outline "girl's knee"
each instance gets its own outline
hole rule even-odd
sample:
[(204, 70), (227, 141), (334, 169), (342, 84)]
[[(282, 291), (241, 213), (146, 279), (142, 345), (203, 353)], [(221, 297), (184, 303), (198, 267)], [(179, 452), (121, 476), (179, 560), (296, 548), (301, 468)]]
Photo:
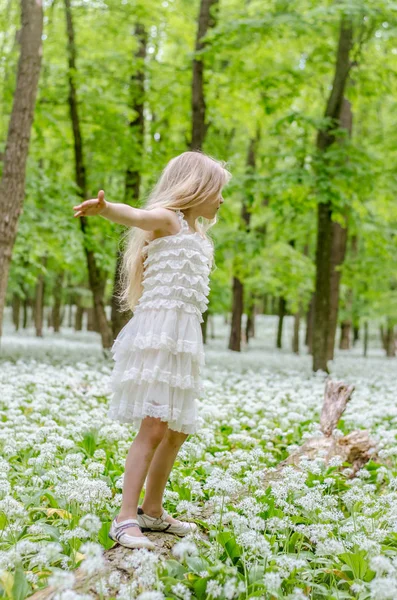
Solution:
[(168, 428), (166, 433), (167, 441), (171, 444), (178, 446), (182, 445), (183, 443), (187, 438), (189, 434), (187, 434), (177, 431)]
[(146, 417), (142, 422), (139, 433), (145, 440), (148, 443), (153, 447), (157, 447), (161, 442), (167, 430), (167, 423), (160, 420), (161, 419), (150, 417)]

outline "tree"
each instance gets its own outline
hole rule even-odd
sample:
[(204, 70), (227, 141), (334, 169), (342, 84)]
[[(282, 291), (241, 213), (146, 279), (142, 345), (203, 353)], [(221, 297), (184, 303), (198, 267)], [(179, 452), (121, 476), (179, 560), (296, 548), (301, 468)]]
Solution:
[[(331, 261), (334, 229), (332, 219), (333, 207), (330, 199), (318, 203), (317, 216), (316, 279), (314, 313), (313, 344), (313, 371), (321, 370), (328, 372), (327, 362), (328, 358), (328, 348), (330, 328), (330, 310), (332, 265)], [(317, 148), (320, 153), (325, 153), (335, 141), (335, 129), (341, 126), (341, 113), (346, 83), (352, 64), (350, 60), (350, 53), (353, 42), (353, 24), (350, 16), (343, 14), (341, 20), (334, 78), (332, 87), (325, 111), (326, 124), (319, 130), (317, 138)]]
[[(65, 8), (68, 44), (68, 58), (69, 70), (68, 74), (69, 90), (68, 100), (73, 130), (74, 140), (75, 168), (75, 176), (79, 196), (83, 202), (88, 196), (87, 191), (86, 170), (84, 159), (82, 134), (81, 130), (77, 98), (77, 91), (75, 83), (76, 63), (76, 51), (74, 30), (70, 0), (65, 0)], [(90, 287), (92, 292), (95, 312), (103, 347), (108, 349), (112, 344), (112, 332), (106, 317), (104, 302), (104, 296), (106, 281), (106, 272), (101, 271), (98, 267), (94, 252), (90, 244), (90, 233), (91, 228), (86, 217), (80, 217), (79, 221), (83, 235), (84, 248), (87, 264)]]
[(26, 165), (28, 152), (42, 58), (43, 9), (41, 0), (21, 0), (21, 14), (20, 51), (13, 105), (9, 124), (2, 177), (0, 184), (0, 300), (0, 339), (2, 334), (2, 324), (9, 269), (13, 248), (17, 234), (18, 220), (24, 202)]

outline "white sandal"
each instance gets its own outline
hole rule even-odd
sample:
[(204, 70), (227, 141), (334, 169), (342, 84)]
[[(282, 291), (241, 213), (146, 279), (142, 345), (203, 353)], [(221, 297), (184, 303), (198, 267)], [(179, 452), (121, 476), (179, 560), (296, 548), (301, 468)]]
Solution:
[(145, 536), (144, 537), (134, 536), (125, 533), (125, 530), (131, 527), (136, 526), (142, 531), (138, 521), (135, 519), (130, 518), (117, 523), (116, 516), (112, 522), (110, 530), (108, 534), (109, 538), (128, 548), (145, 548), (153, 550), (156, 548), (155, 544)]
[(168, 522), (165, 520), (169, 513), (163, 509), (161, 516), (157, 518), (145, 514), (142, 508), (138, 506), (137, 513), (137, 520), (141, 528), (141, 532), (148, 531), (160, 531), (175, 534), (179, 536), (183, 536), (195, 532), (198, 528), (196, 524), (192, 522), (187, 522), (179, 521), (175, 524)]

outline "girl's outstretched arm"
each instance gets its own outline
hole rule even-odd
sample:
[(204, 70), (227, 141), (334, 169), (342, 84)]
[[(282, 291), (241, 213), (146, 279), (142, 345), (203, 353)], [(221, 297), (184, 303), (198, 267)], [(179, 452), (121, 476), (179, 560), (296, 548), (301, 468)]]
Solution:
[(106, 201), (104, 197), (104, 190), (99, 190), (97, 199), (87, 200), (72, 208), (76, 211), (73, 217), (100, 215), (116, 223), (131, 227), (135, 226), (148, 231), (161, 230), (171, 234), (175, 232), (175, 228), (178, 223), (176, 216), (170, 210), (160, 207), (154, 209), (148, 210), (136, 208), (122, 203), (111, 203)]

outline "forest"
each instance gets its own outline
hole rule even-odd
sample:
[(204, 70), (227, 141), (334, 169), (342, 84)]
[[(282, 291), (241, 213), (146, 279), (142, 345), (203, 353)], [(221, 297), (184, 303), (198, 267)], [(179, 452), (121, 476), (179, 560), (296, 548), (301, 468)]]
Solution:
[[(397, 3), (385, 0), (0, 0), (0, 449), (0, 598), (113, 599), (169, 600), (250, 598), (394, 600), (397, 596), (397, 415), (396, 410), (397, 274)], [(206, 356), (205, 395), (200, 401), (201, 432), (183, 446), (166, 487), (165, 504), (201, 524), (202, 537), (170, 547), (161, 538), (158, 556), (130, 552), (131, 577), (118, 563), (109, 576), (101, 574), (105, 564), (122, 559), (108, 538), (111, 516), (121, 501), (123, 466), (132, 432), (125, 426), (112, 424), (106, 416), (111, 345), (133, 314), (121, 310), (117, 294), (127, 227), (98, 216), (74, 218), (72, 207), (105, 191), (106, 200), (141, 208), (168, 161), (186, 151), (202, 152), (225, 162), (232, 175), (210, 237), (214, 242), (216, 267), (210, 275), (209, 303), (201, 327)], [(318, 434), (329, 444), (340, 437), (349, 452), (330, 446), (306, 446)], [(91, 571), (101, 573), (98, 581), (86, 583)]]

